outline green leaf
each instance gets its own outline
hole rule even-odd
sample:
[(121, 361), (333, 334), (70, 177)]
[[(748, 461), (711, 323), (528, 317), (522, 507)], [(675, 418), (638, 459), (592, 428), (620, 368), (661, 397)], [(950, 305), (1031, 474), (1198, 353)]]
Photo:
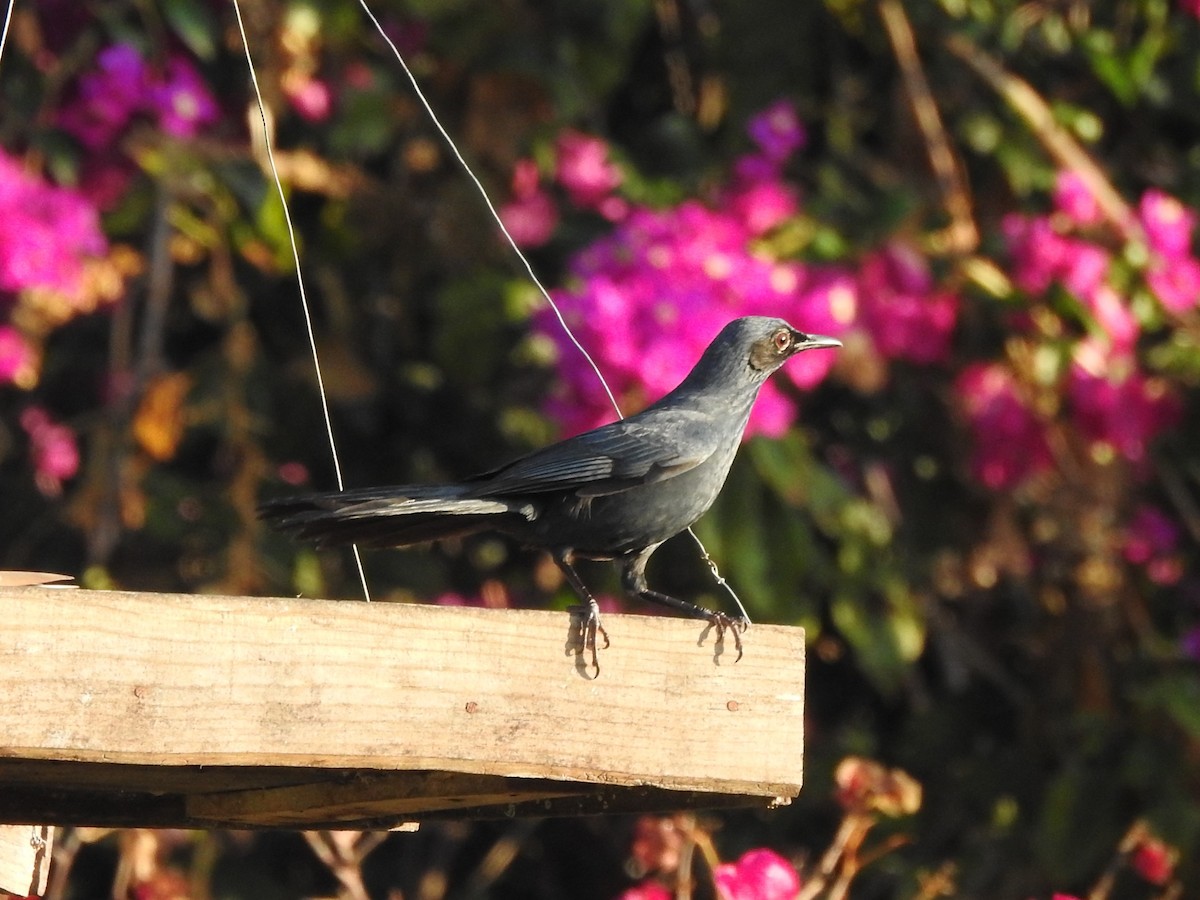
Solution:
[(1134, 698), (1143, 708), (1165, 714), (1194, 739), (1200, 738), (1200, 678), (1189, 672), (1177, 672), (1162, 675), (1134, 693)]
[(217, 43), (217, 25), (209, 5), (196, 0), (165, 0), (161, 7), (165, 18), (173, 31), (194, 54), (201, 59), (209, 61), (216, 57)]

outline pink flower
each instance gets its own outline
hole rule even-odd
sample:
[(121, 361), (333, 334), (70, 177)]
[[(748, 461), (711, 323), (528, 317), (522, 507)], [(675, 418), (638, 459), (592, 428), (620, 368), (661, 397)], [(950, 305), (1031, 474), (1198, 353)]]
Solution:
[(1179, 0), (1179, 7), (1185, 12), (1200, 20), (1200, 0)]
[(1182, 562), (1177, 553), (1180, 534), (1180, 528), (1160, 510), (1150, 505), (1142, 505), (1136, 512), (1126, 527), (1122, 551), (1125, 559), (1134, 565), (1144, 568), (1148, 577), (1153, 583), (1164, 585), (1176, 584), (1183, 575)]
[(1143, 463), (1150, 442), (1165, 429), (1177, 421), (1180, 411), (1179, 403), (1164, 380), (1144, 376), (1129, 358), (1112, 357), (1106, 349), (1086, 339), (1078, 344), (1067, 379), (1066, 390), (1072, 409), (1072, 416), (1083, 435), (1097, 447), (1110, 447), (1133, 463)]
[(1057, 276), (1065, 287), (1076, 296), (1086, 300), (1097, 290), (1103, 286), (1107, 277), (1111, 261), (1109, 253), (1105, 249), (1083, 241), (1069, 241), (1064, 244), (1065, 256)]
[(20, 422), (30, 440), (30, 453), (35, 469), (35, 481), (42, 493), (48, 496), (57, 496), (62, 490), (61, 482), (74, 476), (78, 470), (80, 459), (74, 433), (67, 427), (53, 421), (41, 407), (29, 407), (21, 413)]
[[(580, 251), (570, 262), (571, 288), (556, 291), (553, 297), (582, 344), (592, 355), (625, 413), (634, 412), (676, 387), (723, 325), (740, 315), (779, 315), (806, 331), (819, 331), (807, 318), (830, 317), (835, 294), (806, 293), (806, 287), (821, 269), (773, 259), (754, 246), (754, 233), (740, 214), (727, 208), (714, 209), (692, 200), (665, 211), (634, 206), (611, 233)], [(564, 335), (553, 313), (547, 310), (535, 317), (535, 328), (549, 338), (558, 349), (562, 384), (545, 406), (569, 434), (613, 420), (614, 412), (595, 372)], [(794, 418), (794, 405), (774, 382), (767, 382), (752, 413), (747, 433), (782, 434)], [(828, 370), (831, 361), (818, 361), (804, 384), (815, 384)], [(854, 311), (843, 290), (836, 295), (840, 314), (853, 318)], [(787, 365), (800, 365), (807, 353)]]
[(1194, 308), (1200, 300), (1200, 262), (1189, 256), (1183, 256), (1171, 259), (1157, 259), (1152, 262), (1146, 274), (1146, 281), (1165, 309), (1175, 313), (1183, 313)]
[(948, 292), (935, 290), (926, 262), (920, 255), (905, 245), (893, 243), (867, 257), (862, 264), (858, 292), (864, 324), (877, 348), (885, 357), (926, 364), (942, 362), (948, 357), (958, 311), (958, 297)]
[(1178, 859), (1178, 851), (1157, 838), (1150, 836), (1145, 836), (1130, 856), (1130, 865), (1143, 879), (1157, 886), (1164, 886), (1172, 879)]
[(794, 106), (790, 101), (780, 99), (752, 117), (747, 124), (747, 133), (768, 159), (777, 164), (781, 163), (790, 157), (794, 151), (804, 146), (807, 137)]
[(1150, 189), (1143, 194), (1138, 209), (1138, 216), (1153, 251), (1170, 261), (1190, 256), (1192, 233), (1196, 223), (1196, 214), (1182, 205), (1177, 199), (1157, 189)]
[(32, 288), (51, 290), (75, 299), (83, 292), (84, 264), (87, 258), (107, 252), (107, 242), (100, 229), (98, 211), (77, 193), (64, 188), (53, 187), (34, 175), (26, 174), (18, 162), (0, 151), (0, 291), (15, 292)]
[(217, 120), (219, 109), (214, 98), (196, 70), (186, 59), (176, 56), (168, 60), (164, 78), (152, 85), (148, 95), (148, 105), (157, 114), (158, 124), (167, 133), (178, 138), (192, 138), (207, 125)]
[(539, 171), (533, 160), (523, 159), (515, 165), (511, 181), (513, 199), (502, 205), (499, 211), (501, 221), (519, 247), (540, 247), (550, 240), (558, 223), (558, 212), (548, 194), (541, 188)]
[(1077, 296), (1085, 298), (1102, 283), (1107, 276), (1110, 260), (1107, 251), (1088, 242), (1064, 236), (1057, 231), (1048, 217), (1025, 217), (1018, 214), (1009, 214), (1002, 221), (1002, 229), (1007, 239), (1013, 260), (1013, 275), (1017, 286), (1029, 294), (1038, 295), (1044, 293), (1057, 281)]
[(448, 592), (438, 596), (433, 602), (436, 605), (457, 607), (476, 606), (481, 606), (482, 604), (478, 598), (470, 599), (461, 594), (454, 592)]
[(36, 354), (18, 331), (7, 325), (0, 325), (0, 383), (18, 383), (29, 380), (34, 373)]
[(664, 886), (654, 881), (645, 881), (640, 884), (626, 890), (619, 895), (617, 900), (672, 900), (674, 895)]
[(329, 84), (323, 80), (311, 77), (284, 79), (283, 86), (285, 96), (300, 117), (311, 123), (319, 123), (328, 119), (333, 109), (333, 96)]
[(794, 900), (801, 887), (801, 881), (794, 867), (782, 857), (770, 850), (764, 848), (747, 851), (737, 862), (719, 865), (714, 871), (713, 876), (719, 896), (724, 900)]
[(545, 193), (540, 191), (525, 198), (513, 200), (502, 205), (499, 210), (501, 220), (515, 243), (521, 247), (541, 247), (550, 240), (558, 224), (558, 213), (550, 197)]
[(1110, 340), (1115, 351), (1119, 353), (1127, 353), (1132, 351), (1140, 332), (1140, 325), (1126, 302), (1113, 288), (1106, 284), (1102, 284), (1085, 296), (1084, 301), (1104, 335)]
[(596, 208), (622, 183), (621, 171), (608, 159), (608, 146), (602, 139), (572, 130), (566, 130), (559, 135), (556, 146), (557, 156), (557, 178), (574, 204), (584, 208)]
[(1078, 173), (1068, 170), (1063, 170), (1058, 173), (1053, 194), (1055, 208), (1064, 214), (1075, 224), (1081, 226), (1089, 226), (1099, 224), (1103, 218), (1096, 200)]
[(1051, 467), (1052, 458), (1043, 426), (1023, 399), (1011, 370), (999, 363), (977, 363), (965, 369), (955, 382), (955, 390), (968, 421), (974, 444), (971, 461), (972, 472), (979, 481), (992, 490), (1004, 490), (1015, 486), (1035, 474)]
[[(788, 318), (799, 328), (807, 332), (835, 337), (844, 335), (857, 321), (859, 306), (858, 287), (851, 271), (831, 267), (826, 269), (813, 269), (808, 271), (793, 306), (788, 312)], [(824, 380), (836, 363), (837, 355), (833, 353), (802, 353), (790, 360), (783, 371), (792, 382), (802, 389), (811, 389)]]
[(766, 179), (748, 183), (732, 191), (725, 200), (732, 212), (741, 218), (751, 235), (763, 235), (797, 213), (799, 206), (796, 189), (775, 179)]

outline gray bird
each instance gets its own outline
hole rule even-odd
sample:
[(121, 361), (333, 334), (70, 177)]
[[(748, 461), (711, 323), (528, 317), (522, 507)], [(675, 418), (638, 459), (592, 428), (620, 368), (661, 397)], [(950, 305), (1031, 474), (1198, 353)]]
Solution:
[(597, 634), (609, 645), (596, 600), (573, 568), (575, 559), (615, 560), (620, 564), (624, 589), (632, 595), (708, 621), (716, 628), (718, 642), (731, 629), (740, 660), (745, 622), (650, 589), (644, 574), (648, 559), (663, 542), (691, 526), (711, 506), (723, 486), (761, 386), (790, 357), (803, 350), (842, 346), (836, 338), (804, 334), (778, 318), (744, 317), (726, 324), (679, 386), (642, 412), (545, 447), (496, 469), (455, 484), (390, 486), (270, 500), (259, 513), (274, 525), (323, 545), (356, 543), (367, 547), (399, 547), (483, 531), (497, 531), (527, 546), (548, 551), (583, 602), (578, 637), (581, 652), (591, 650), (591, 662), (598, 674)]

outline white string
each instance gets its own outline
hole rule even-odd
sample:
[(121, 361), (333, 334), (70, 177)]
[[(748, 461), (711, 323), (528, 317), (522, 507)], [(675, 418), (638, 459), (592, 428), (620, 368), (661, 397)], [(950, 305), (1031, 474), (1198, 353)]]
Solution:
[[(316, 341), (314, 328), (302, 274), (298, 248), (291, 216), (275, 161), (266, 111), (241, 14), (239, 0), (232, 0), (261, 120), (265, 148), (269, 165), (282, 207), (295, 267), (297, 283), (315, 371), (321, 404), (338, 490), (344, 490), (342, 474)], [(371, 598), (360, 553), (357, 545), (352, 545), (353, 552), (365, 599), (369, 602)]]
[(624, 418), (619, 405), (597, 364), (572, 332), (559, 308), (537, 276), (531, 264), (522, 252), (506, 227), (483, 185), (463, 156), (426, 98), (417, 80), (395, 45), (364, 0), (359, 0), (361, 6), (395, 56), (435, 127), (465, 172), (473, 182), (497, 226), (524, 267), (530, 279), (552, 310), (568, 338), (594, 371), (618, 417)]
[(3, 53), (6, 43), (15, 3), (15, 0), (9, 0), (2, 31), (0, 31), (0, 61), (3, 57)]
[[(517, 257), (523, 265), (529, 277), (553, 312), (567, 337), (593, 370), (618, 417), (624, 418), (622, 411), (600, 368), (572, 331), (560, 309), (537, 276), (531, 264), (507, 229), (482, 183), (460, 152), (455, 142), (442, 124), (423, 92), (416, 78), (397, 48), (367, 4), (366, 0), (359, 0), (360, 5), (394, 55), (411, 84), (415, 93), (436, 129), (458, 162), (474, 184), (496, 224)], [(742, 617), (749, 626), (750, 620), (739, 597), (719, 571), (715, 562), (691, 527), (686, 530), (698, 547), (717, 584), (726, 590), (737, 606)]]

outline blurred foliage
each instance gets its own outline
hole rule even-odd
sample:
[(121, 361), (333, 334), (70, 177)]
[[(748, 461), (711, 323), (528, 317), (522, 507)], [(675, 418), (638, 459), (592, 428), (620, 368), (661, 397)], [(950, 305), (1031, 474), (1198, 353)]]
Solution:
[[(1200, 745), (1200, 459), (1195, 387), (1200, 376), (1200, 319), (1195, 308), (1172, 309), (1152, 290), (1153, 246), (1125, 220), (1089, 226), (1112, 258), (1108, 274), (1138, 324), (1134, 359), (1178, 407), (1139, 460), (1094, 440), (1070, 416), (1073, 355), (1107, 320), (1061, 283), (1037, 292), (1019, 282), (1004, 218), (1045, 215), (1073, 147), (1130, 212), (1154, 188), (1194, 210), (1200, 200), (1200, 23), (1195, 2), (956, 0), (904, 4), (922, 72), (969, 201), (967, 224), (953, 212), (894, 39), (876, 2), (477, 2), (374, 3), (373, 8), (492, 196), (503, 202), (520, 159), (552, 172), (558, 135), (570, 128), (603, 138), (622, 173), (622, 199), (663, 208), (712, 193), (747, 148), (746, 121), (781, 96), (795, 104), (809, 143), (786, 170), (802, 208), (763, 241), (778, 258), (851, 269), (881, 245), (909, 245), (960, 304), (948, 355), (929, 364), (889, 357), (861, 340), (848, 345), (832, 375), (811, 391), (785, 387), (801, 418), (784, 436), (751, 438), (699, 534), (756, 620), (804, 625), (810, 638), (807, 788), (793, 806), (768, 813), (726, 813), (708, 823), (722, 859), (762, 845), (811, 864), (839, 831), (837, 763), (854, 754), (901, 767), (924, 787), (919, 811), (875, 826), (891, 852), (856, 873), (852, 897), (1045, 897), (1101, 884), (1115, 897), (1157, 896), (1127, 836), (1142, 821), (1179, 853), (1182, 897), (1200, 891), (1200, 806), (1195, 761)], [(231, 7), (192, 0), (93, 3), (19, 2), (0, 71), (3, 152), (99, 207), (108, 247), (91, 261), (79, 297), (0, 286), (0, 312), (25, 349), (0, 387), (0, 566), (76, 573), (87, 586), (173, 591), (355, 596), (357, 578), (347, 554), (314, 551), (263, 529), (253, 513), (259, 499), (334, 483), (283, 209), (266, 175), (257, 115)], [(553, 439), (556, 423), (543, 412), (564, 361), (530, 323), (541, 303), (382, 41), (354, 3), (245, 3), (249, 40), (268, 105), (347, 485), (455, 479)], [(363, 864), (371, 896), (612, 897), (633, 882), (623, 869), (635, 823), (601, 818), (543, 825), (442, 825), (388, 838)], [(421, 550), (369, 554), (367, 576), (381, 600), (433, 600), (448, 594), (535, 605), (568, 605), (570, 592), (544, 560), (492, 538)], [(292, 897), (340, 889), (298, 837), (206, 835), (180, 857), (215, 897)], [(217, 106), (213, 119), (173, 130), (168, 111), (146, 99), (102, 138), (67, 122), (100, 50), (120, 42), (138, 49), (155, 98), (173, 84), (169, 60), (186, 57)], [(991, 486), (972, 468), (979, 444), (962, 379), (978, 361), (1001, 365), (1048, 439), (1048, 464), (1025, 479)], [(546, 284), (570, 281), (572, 255), (612, 229), (603, 215), (575, 209), (529, 257)], [(650, 579), (670, 593), (724, 602), (686, 538), (656, 554)], [(75, 851), (68, 897), (107, 896), (124, 838), (89, 834)], [(1144, 506), (1161, 512), (1178, 538), (1148, 556), (1128, 549), (1132, 526)], [(498, 840), (518, 846), (510, 868), (488, 877), (479, 860)], [(1033, 102), (985, 71), (989, 60), (1030, 88)], [(1033, 463), (1035, 452), (994, 431), (995, 446)], [(614, 593), (616, 578), (599, 566), (587, 576)]]

